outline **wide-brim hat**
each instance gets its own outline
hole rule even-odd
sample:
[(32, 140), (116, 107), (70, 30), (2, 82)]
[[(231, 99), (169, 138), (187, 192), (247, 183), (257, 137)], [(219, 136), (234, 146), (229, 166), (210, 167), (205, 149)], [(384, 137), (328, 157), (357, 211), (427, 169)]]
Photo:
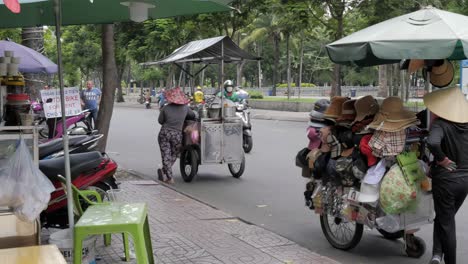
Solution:
[(331, 119), (336, 119), (340, 117), (342, 112), (342, 108), (343, 104), (350, 98), (346, 97), (339, 96), (335, 96), (331, 99), (331, 103), (330, 105), (324, 113), (324, 118)]
[(167, 101), (174, 104), (183, 105), (188, 104), (190, 101), (179, 87), (176, 87), (165, 91), (164, 94)]
[(327, 125), (328, 124), (322, 123), (324, 121), (318, 121), (317, 119), (317, 121), (313, 119), (311, 119), (308, 124), (310, 126), (308, 127), (321, 128), (327, 126)]
[(418, 59), (411, 59), (408, 66), (408, 73), (411, 74), (415, 72), (424, 67), (424, 60)]
[(452, 63), (447, 60), (444, 60), (443, 64), (439, 66), (433, 66), (431, 70), (430, 77), (430, 82), (433, 86), (441, 88), (450, 85), (453, 80), (454, 76), (454, 68)]
[(355, 102), (354, 107), (356, 111), (356, 117), (354, 121), (355, 122), (359, 122), (363, 120), (368, 116), (373, 116), (378, 113), (379, 109), (379, 105), (377, 101), (373, 96), (369, 95), (358, 99)]
[(404, 108), (403, 101), (398, 97), (388, 97), (383, 101), (379, 112), (375, 116), (374, 120), (369, 126), (369, 128), (390, 132), (395, 132), (396, 129), (403, 129), (403, 127), (407, 125), (410, 126), (414, 123), (414, 124), (419, 123), (414, 112), (409, 111)]
[(342, 109), (341, 114), (339, 118), (337, 118), (337, 122), (342, 123), (350, 123), (354, 121), (356, 117), (355, 102), (357, 101), (353, 99), (354, 100), (349, 100), (345, 101), (342, 105)]
[(468, 123), (468, 102), (463, 94), (459, 88), (454, 87), (450, 88), (441, 89), (434, 91), (424, 96), (424, 103), (429, 110), (438, 116), (444, 119), (457, 123)]

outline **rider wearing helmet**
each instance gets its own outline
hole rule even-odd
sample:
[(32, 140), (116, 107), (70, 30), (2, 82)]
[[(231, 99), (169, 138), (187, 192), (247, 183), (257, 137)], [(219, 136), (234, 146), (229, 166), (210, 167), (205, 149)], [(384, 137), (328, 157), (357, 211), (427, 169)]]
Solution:
[(194, 94), (193, 99), (194, 97), (194, 102), (198, 104), (203, 103), (204, 99), (204, 94), (201, 87), (199, 86), (197, 86), (197, 90)]
[[(238, 96), (236, 92), (234, 90), (234, 86), (232, 81), (230, 80), (226, 80), (224, 83), (224, 97), (234, 102), (236, 102), (240, 101)], [(217, 94), (219, 95), (217, 96), (221, 96), (221, 92)]]

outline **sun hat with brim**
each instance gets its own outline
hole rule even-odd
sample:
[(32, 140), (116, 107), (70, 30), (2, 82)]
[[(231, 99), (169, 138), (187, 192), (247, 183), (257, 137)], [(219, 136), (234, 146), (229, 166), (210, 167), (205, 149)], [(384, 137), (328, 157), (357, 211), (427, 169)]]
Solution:
[(405, 121), (389, 121), (389, 120), (381, 122), (380, 124), (371, 124), (366, 128), (371, 129), (378, 130), (388, 132), (397, 132), (405, 129), (410, 127), (417, 126), (421, 124), (420, 120), (419, 120), (415, 118), (413, 119), (409, 119)]
[(450, 85), (453, 80), (454, 76), (454, 68), (452, 63), (447, 60), (444, 60), (443, 64), (439, 66), (433, 66), (431, 70), (430, 77), (430, 82), (433, 86), (441, 88)]
[(356, 111), (354, 106), (356, 101), (356, 100), (352, 99), (354, 100), (348, 100), (343, 103), (342, 108), (341, 114), (339, 118), (337, 118), (337, 122), (342, 123), (351, 123), (356, 117)]
[(358, 99), (355, 102), (354, 107), (356, 111), (356, 117), (354, 121), (355, 122), (359, 122), (363, 120), (368, 116), (373, 116), (378, 113), (379, 109), (379, 105), (376, 99), (369, 95)]
[(441, 89), (434, 91), (424, 96), (424, 103), (429, 110), (436, 115), (442, 118), (452, 122), (459, 123), (468, 123), (468, 102), (463, 94), (459, 88), (455, 87), (449, 88)]
[(308, 122), (310, 123), (308, 123), (309, 127), (320, 128), (327, 126), (328, 125), (322, 122), (324, 121), (318, 121), (311, 119), (312, 120)]
[(164, 94), (167, 101), (174, 104), (183, 105), (188, 104), (190, 101), (179, 87), (176, 87), (165, 91)]
[(376, 115), (373, 121), (369, 126), (369, 128), (386, 131), (389, 130), (394, 130), (402, 127), (402, 125), (405, 125), (414, 121), (416, 124), (416, 113), (409, 111), (404, 108), (403, 101), (398, 97), (387, 97), (383, 102), (379, 112)]
[(336, 119), (340, 117), (342, 112), (342, 105), (350, 98), (346, 97), (339, 96), (335, 96), (331, 99), (331, 103), (330, 105), (324, 113), (324, 118), (329, 119)]
[(411, 74), (415, 72), (424, 67), (424, 60), (418, 59), (413, 59), (411, 60), (410, 60), (408, 68), (408, 73)]

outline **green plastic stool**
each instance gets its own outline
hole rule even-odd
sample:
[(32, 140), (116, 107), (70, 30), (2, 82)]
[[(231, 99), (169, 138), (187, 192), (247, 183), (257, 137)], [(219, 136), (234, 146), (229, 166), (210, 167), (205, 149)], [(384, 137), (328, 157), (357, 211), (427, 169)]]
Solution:
[[(93, 190), (80, 190), (72, 184), (72, 191), (74, 207), (74, 213), (79, 219), (83, 215), (84, 211), (82, 205), (82, 201), (88, 205), (94, 205), (103, 204), (102, 197), (97, 191)], [(126, 233), (122, 233), (124, 245), (125, 261), (128, 262), (130, 261), (130, 257), (128, 236)], [(104, 234), (104, 246), (111, 246), (111, 234)], [(61, 182), (63, 189), (66, 190), (66, 180), (62, 175), (57, 175), (57, 179)], [(94, 198), (95, 201), (91, 201), (89, 198)]]
[[(137, 260), (138, 264), (153, 264), (154, 262), (147, 212), (147, 207), (145, 203), (112, 203), (108, 204), (100, 204), (89, 206), (77, 223), (74, 228), (74, 264), (81, 264), (82, 254), (82, 241), (91, 235), (119, 233), (130, 234), (133, 238)], [(126, 255), (128, 251), (128, 245), (124, 244)]]

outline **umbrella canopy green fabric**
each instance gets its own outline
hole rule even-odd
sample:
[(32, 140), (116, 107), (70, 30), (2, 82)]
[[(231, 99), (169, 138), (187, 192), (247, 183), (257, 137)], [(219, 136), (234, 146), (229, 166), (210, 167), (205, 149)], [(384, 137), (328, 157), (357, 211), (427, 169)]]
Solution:
[[(62, 25), (91, 24), (100, 24), (130, 21), (129, 16), (129, 8), (121, 4), (123, 2), (129, 2), (133, 0), (94, 0), (92, 4), (89, 0), (62, 0)], [(55, 25), (54, 4), (54, 0), (20, 0), (21, 10), (20, 14), (13, 14), (0, 0), (0, 28), (11, 28), (46, 25)], [(144, 2), (156, 6), (150, 9), (148, 19), (152, 19), (179, 16), (203, 13), (218, 12), (233, 10), (227, 5), (233, 0), (138, 0), (138, 2)]]
[(390, 19), (356, 32), (326, 46), (329, 57), (334, 63), (349, 65), (368, 66), (395, 63), (405, 59), (438, 59), (461, 60), (468, 58), (468, 16), (462, 15), (441, 10), (432, 7), (428, 7), (418, 11)]

